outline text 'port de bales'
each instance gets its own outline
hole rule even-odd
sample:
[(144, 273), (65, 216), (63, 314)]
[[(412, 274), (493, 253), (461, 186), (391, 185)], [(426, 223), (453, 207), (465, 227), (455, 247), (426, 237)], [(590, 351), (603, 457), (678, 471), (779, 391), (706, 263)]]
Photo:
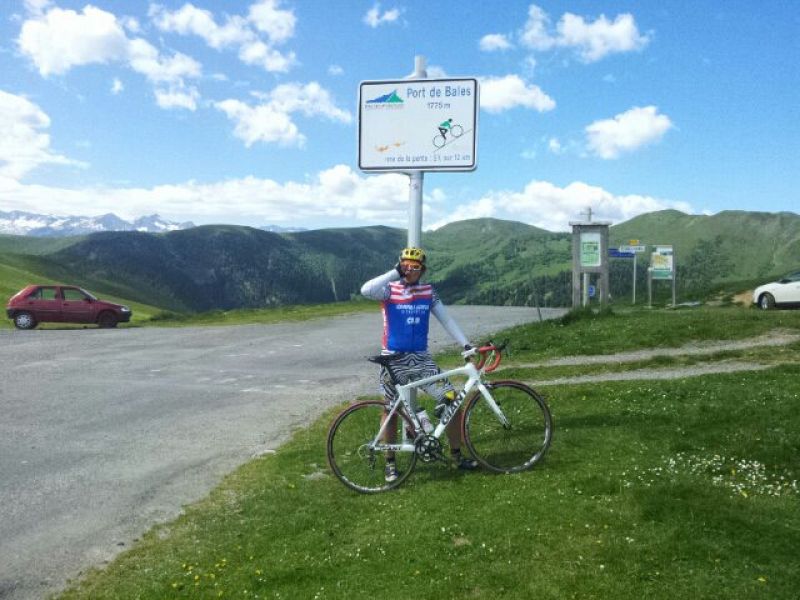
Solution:
[(477, 80), (473, 78), (439, 79), (382, 81), (362, 82), (359, 89), (359, 168), (365, 171), (470, 171), (476, 168), (477, 113), (479, 89)]

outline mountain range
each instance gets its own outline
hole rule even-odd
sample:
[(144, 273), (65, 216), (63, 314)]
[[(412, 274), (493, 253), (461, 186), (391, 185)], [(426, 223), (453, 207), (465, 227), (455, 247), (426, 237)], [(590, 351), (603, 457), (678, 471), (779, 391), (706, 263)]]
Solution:
[[(136, 231), (150, 233), (160, 233), (191, 228), (196, 226), (191, 222), (176, 222), (165, 219), (156, 214), (140, 217), (132, 221), (125, 220), (112, 213), (95, 217), (79, 216), (58, 216), (18, 211), (0, 212), (0, 234), (33, 236), (40, 237), (55, 237), (76, 236), (99, 232), (120, 231)], [(266, 225), (258, 228), (265, 231), (284, 233), (306, 231), (303, 227), (287, 227), (276, 225)]]
[[(346, 300), (357, 295), (362, 282), (391, 268), (406, 240), (406, 230), (379, 226), (277, 233), (241, 226), (209, 225), (157, 234), (133, 231), (95, 233), (85, 236), (54, 238), (0, 235), (0, 293), (13, 293), (24, 271), (42, 279), (74, 282), (100, 294), (108, 294), (176, 311), (198, 311)], [(453, 223), (423, 235), (422, 243), (429, 255), (427, 276), (447, 303), (568, 306), (571, 301), (571, 234), (548, 231), (518, 222), (490, 219), (474, 219)], [(708, 217), (667, 210), (642, 215), (609, 228), (612, 247), (638, 238), (643, 245), (670, 244), (674, 245), (679, 300), (701, 299), (713, 294), (743, 290), (800, 267), (800, 214), (726, 211)], [(632, 260), (611, 260), (611, 298), (629, 299), (632, 282)], [(649, 254), (639, 254), (637, 287), (644, 297)], [(654, 286), (656, 294), (669, 295), (668, 285)], [(4, 286), (4, 272), (11, 282)]]
[(0, 212), (0, 233), (15, 235), (26, 235), (42, 237), (73, 236), (108, 231), (135, 231), (151, 233), (159, 233), (190, 228), (195, 226), (192, 222), (177, 223), (162, 218), (156, 214), (141, 217), (131, 221), (127, 221), (111, 213), (96, 217), (76, 216), (60, 216), (39, 214), (20, 211)]

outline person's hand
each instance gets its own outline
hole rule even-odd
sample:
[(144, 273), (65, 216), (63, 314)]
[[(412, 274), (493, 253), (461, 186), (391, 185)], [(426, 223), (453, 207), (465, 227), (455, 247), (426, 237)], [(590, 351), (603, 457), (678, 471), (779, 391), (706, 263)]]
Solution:
[(398, 262), (394, 267), (402, 279), (405, 275), (405, 273), (402, 266), (400, 262)]

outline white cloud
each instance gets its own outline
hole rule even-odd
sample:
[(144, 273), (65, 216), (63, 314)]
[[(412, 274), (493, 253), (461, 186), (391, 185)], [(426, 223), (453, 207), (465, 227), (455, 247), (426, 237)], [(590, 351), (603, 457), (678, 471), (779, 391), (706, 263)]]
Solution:
[(556, 105), (555, 101), (546, 94), (537, 85), (528, 84), (517, 75), (509, 75), (497, 78), (492, 77), (481, 80), (480, 103), (482, 109), (495, 113), (514, 108), (519, 106), (536, 110), (542, 112), (552, 110)]
[(21, 52), (31, 58), (43, 77), (63, 74), (75, 66), (97, 63), (105, 63), (124, 60), (127, 56), (129, 40), (114, 15), (87, 4), (81, 13), (55, 8), (23, 22), (18, 40), (18, 45)]
[(530, 5), (528, 15), (528, 19), (520, 35), (520, 40), (522, 44), (529, 48), (542, 51), (550, 49), (556, 44), (556, 40), (547, 31), (550, 24), (550, 19), (543, 9), (535, 5)]
[(528, 19), (519, 35), (521, 44), (533, 50), (546, 51), (555, 48), (572, 48), (585, 63), (595, 62), (611, 54), (640, 50), (649, 43), (649, 36), (640, 34), (633, 15), (628, 13), (620, 14), (611, 21), (604, 14), (593, 21), (587, 21), (581, 16), (566, 12), (561, 18), (553, 32), (550, 19), (543, 9), (535, 5), (529, 7)]
[(172, 32), (181, 35), (195, 35), (201, 37), (211, 48), (218, 49), (243, 43), (252, 39), (253, 34), (244, 18), (237, 16), (229, 16), (224, 25), (218, 25), (210, 11), (198, 8), (190, 3), (186, 3), (178, 10), (170, 12), (158, 5), (151, 5), (149, 13), (159, 31)]
[(192, 87), (170, 87), (166, 89), (155, 89), (155, 95), (158, 106), (163, 109), (168, 109), (183, 108), (191, 111), (195, 111), (197, 107), (197, 101), (199, 98), (199, 93), (196, 88)]
[[(34, 13), (33, 17), (23, 23), (17, 43), (20, 51), (31, 59), (43, 77), (63, 74), (75, 67), (92, 64), (121, 63), (144, 76), (155, 85), (168, 86), (171, 90), (185, 88), (185, 79), (200, 77), (202, 66), (189, 56), (179, 53), (168, 56), (163, 55), (147, 41), (141, 38), (128, 38), (123, 28), (122, 21), (109, 12), (87, 5), (81, 12), (52, 8), (46, 12)], [(163, 105), (159, 98), (170, 92), (162, 88), (155, 91), (159, 105)], [(171, 107), (179, 105), (172, 102)]]
[(613, 159), (618, 157), (621, 153), (633, 151), (642, 146), (659, 141), (673, 125), (668, 115), (658, 114), (658, 108), (652, 105), (645, 107), (635, 107), (610, 119), (596, 121), (586, 127), (587, 145), (592, 153), (604, 159)]
[(25, 0), (24, 2), (27, 13), (34, 15), (41, 15), (45, 9), (52, 5), (52, 0)]
[(339, 76), (343, 74), (344, 72), (343, 68), (338, 65), (334, 64), (329, 66), (328, 70), (328, 74), (332, 76)]
[(407, 206), (396, 199), (408, 195), (408, 178), (398, 174), (363, 176), (345, 165), (337, 165), (319, 173), (308, 182), (286, 182), (250, 177), (206, 184), (191, 182), (147, 188), (102, 188), (70, 189), (24, 184), (0, 176), (0, 192), (6, 210), (22, 210), (43, 213), (95, 215), (114, 212), (126, 219), (156, 212), (169, 219), (184, 220), (189, 217), (210, 222), (224, 222), (303, 223), (324, 221), (407, 224)]
[(551, 153), (556, 154), (563, 154), (564, 150), (561, 143), (558, 138), (553, 137), (548, 140), (548, 149)]
[(496, 51), (503, 51), (512, 48), (512, 45), (508, 38), (505, 34), (487, 34), (481, 38), (479, 45), (480, 49), (487, 52)]
[(277, 0), (262, 0), (250, 6), (249, 19), (259, 31), (266, 33), (270, 41), (274, 44), (281, 44), (293, 37), (296, 23), (296, 18), (294, 14), (291, 10), (283, 10), (278, 8), (281, 3)]
[(566, 13), (562, 18), (557, 27), (559, 34), (559, 45), (576, 48), (584, 62), (595, 62), (612, 53), (622, 53), (642, 49), (649, 41), (648, 37), (640, 35), (633, 16), (629, 14), (618, 15), (612, 23), (603, 14), (595, 22), (587, 22), (580, 16)]
[(234, 135), (243, 141), (248, 148), (257, 142), (275, 142), (285, 145), (303, 146), (305, 138), (299, 131), (288, 114), (277, 111), (268, 104), (259, 105), (254, 107), (237, 100), (229, 99), (217, 103), (213, 106), (225, 113), (229, 119), (235, 122)]
[(111, 93), (117, 95), (124, 91), (124, 85), (119, 78), (114, 78), (112, 82)]
[(186, 3), (178, 10), (170, 11), (159, 5), (151, 5), (149, 14), (154, 24), (160, 31), (185, 35), (195, 35), (204, 40), (208, 46), (217, 50), (234, 47), (238, 49), (238, 57), (247, 64), (259, 66), (269, 72), (287, 72), (296, 62), (296, 55), (292, 52), (284, 53), (274, 47), (286, 42), (294, 36), (296, 21), (293, 11), (279, 8), (280, 3), (276, 0), (262, 0), (250, 5), (247, 17), (238, 15), (226, 16), (224, 22), (218, 23), (211, 11), (199, 8), (190, 3)]
[[(378, 223), (404, 226), (407, 222), (407, 205), (396, 200), (408, 195), (408, 179), (401, 174), (364, 175), (341, 163), (320, 172), (305, 182), (286, 182), (250, 177), (203, 184), (191, 181), (148, 188), (100, 188), (70, 189), (24, 184), (0, 175), (0, 193), (6, 210), (20, 210), (43, 213), (96, 215), (113, 211), (126, 219), (156, 212), (167, 218), (182, 220), (189, 218), (203, 222), (322, 223)], [(616, 195), (602, 188), (577, 181), (562, 188), (545, 181), (531, 180), (522, 190), (502, 190), (488, 193), (472, 202), (466, 202), (448, 213), (444, 212), (447, 197), (441, 189), (434, 189), (425, 196), (425, 228), (436, 228), (457, 220), (481, 217), (495, 217), (525, 222), (552, 231), (568, 231), (570, 221), (580, 217), (580, 213), (590, 206), (597, 218), (618, 223), (643, 213), (670, 208), (692, 213), (692, 207), (685, 202), (665, 200), (645, 195)]]
[(288, 72), (292, 66), (296, 64), (296, 56), (294, 52), (289, 52), (285, 54), (271, 47), (259, 40), (242, 45), (239, 51), (239, 58), (247, 64), (259, 66), (270, 72)]
[(85, 167), (85, 163), (73, 160), (53, 152), (50, 147), (50, 137), (45, 131), (50, 127), (50, 118), (35, 104), (24, 97), (8, 93), (0, 90), (0, 130), (3, 134), (0, 138), (0, 176), (16, 180), (22, 178), (31, 171), (41, 165), (48, 164), (58, 164)]
[(599, 220), (609, 220), (616, 224), (643, 213), (672, 208), (691, 213), (693, 208), (685, 202), (664, 200), (644, 195), (616, 195), (599, 187), (580, 182), (574, 182), (562, 188), (548, 182), (533, 180), (520, 191), (507, 190), (492, 192), (473, 202), (461, 206), (451, 214), (433, 224), (431, 228), (437, 228), (454, 221), (466, 218), (493, 217), (522, 221), (552, 231), (569, 231), (569, 220), (576, 220), (581, 212), (589, 205)]
[(200, 76), (202, 71), (202, 66), (190, 57), (181, 53), (176, 53), (170, 57), (165, 57), (160, 54), (157, 49), (144, 39), (138, 38), (130, 41), (128, 49), (128, 58), (130, 67), (135, 71), (145, 75), (152, 83), (162, 83), (181, 84), (184, 78), (196, 78)]
[(254, 94), (262, 101), (254, 107), (238, 100), (230, 99), (215, 103), (215, 107), (225, 113), (235, 124), (234, 134), (249, 147), (257, 142), (276, 143), (291, 146), (303, 146), (305, 138), (291, 118), (292, 113), (299, 112), (309, 117), (322, 116), (334, 121), (349, 123), (353, 120), (350, 113), (337, 107), (328, 91), (315, 82), (304, 85), (295, 83), (279, 85), (268, 94)]
[(375, 3), (371, 9), (367, 12), (363, 18), (363, 22), (372, 28), (376, 28), (384, 24), (388, 24), (397, 22), (401, 13), (400, 9), (395, 8), (381, 12), (379, 3)]

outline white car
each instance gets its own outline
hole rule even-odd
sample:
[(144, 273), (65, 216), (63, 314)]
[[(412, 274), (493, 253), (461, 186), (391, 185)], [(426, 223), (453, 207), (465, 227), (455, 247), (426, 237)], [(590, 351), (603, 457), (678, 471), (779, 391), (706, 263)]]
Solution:
[(763, 310), (769, 310), (778, 307), (800, 307), (800, 270), (789, 274), (777, 281), (765, 284), (756, 288), (753, 293), (753, 303)]

